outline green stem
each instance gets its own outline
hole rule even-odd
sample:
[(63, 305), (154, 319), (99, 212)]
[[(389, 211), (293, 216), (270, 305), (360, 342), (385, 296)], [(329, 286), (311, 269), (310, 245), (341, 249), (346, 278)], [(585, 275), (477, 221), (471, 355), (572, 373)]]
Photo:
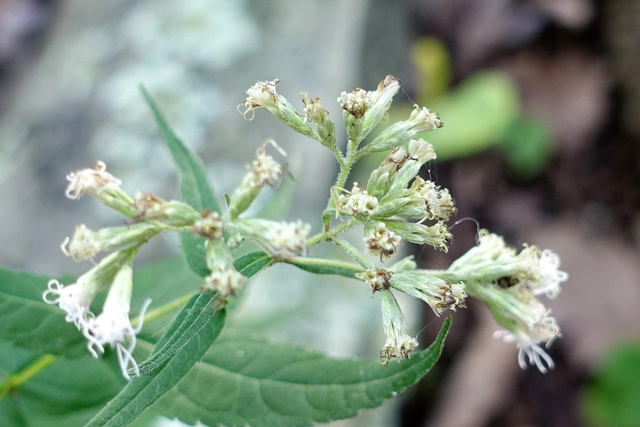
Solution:
[(360, 265), (366, 269), (370, 269), (374, 268), (374, 264), (368, 259), (364, 256), (353, 246), (348, 242), (342, 239), (336, 238), (338, 237), (333, 237), (331, 240), (339, 246), (346, 252), (357, 260), (360, 264)]
[(48, 354), (44, 354), (16, 374), (10, 376), (0, 384), (0, 399), (10, 392), (17, 389), (57, 360), (58, 360), (59, 356)]
[(351, 218), (350, 220), (339, 225), (327, 231), (322, 232), (315, 235), (306, 240), (306, 246), (309, 247), (319, 243), (326, 240), (330, 239), (340, 233), (357, 224), (359, 222), (356, 218)]
[[(193, 292), (153, 310), (146, 313), (144, 317), (144, 323), (150, 322), (167, 314), (178, 309), (186, 304), (197, 292)], [(132, 326), (135, 327), (139, 324), (140, 320), (141, 320), (139, 315), (131, 321)]]

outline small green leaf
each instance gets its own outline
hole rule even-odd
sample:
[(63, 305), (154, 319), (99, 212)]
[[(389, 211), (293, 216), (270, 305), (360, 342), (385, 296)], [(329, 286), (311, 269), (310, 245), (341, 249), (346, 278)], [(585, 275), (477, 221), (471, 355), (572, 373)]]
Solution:
[(352, 417), (358, 414), (360, 410), (379, 406), (384, 400), (397, 395), (416, 382), (434, 365), (440, 355), (451, 321), (448, 317), (434, 343), (427, 349), (414, 355), (409, 359), (384, 367), (376, 360), (332, 359), (320, 353), (284, 344), (273, 344), (262, 339), (240, 338), (221, 338), (187, 376), (163, 398), (157, 409), (167, 417), (175, 417), (191, 425), (199, 421), (210, 426), (274, 426), (305, 425)]
[(46, 304), (42, 298), (43, 293), (47, 288), (48, 278), (30, 273), (24, 272), (15, 272), (0, 268), (0, 338), (9, 341), (15, 345), (31, 349), (38, 352), (75, 357), (86, 355), (86, 342), (75, 326), (66, 322), (64, 312), (54, 305)]
[[(153, 113), (161, 133), (171, 153), (180, 173), (180, 193), (182, 200), (200, 212), (207, 210), (220, 213), (220, 208), (214, 192), (208, 181), (205, 169), (201, 161), (175, 134), (169, 125), (164, 115), (157, 104), (145, 89), (141, 87), (142, 92)], [(208, 274), (205, 258), (204, 238), (195, 236), (190, 233), (181, 233), (182, 247), (189, 266), (195, 273), (202, 277)]]
[(322, 258), (306, 257), (296, 257), (286, 261), (289, 263), (303, 270), (316, 274), (330, 274), (353, 278), (356, 273), (364, 271), (363, 267), (357, 264)]
[(272, 259), (269, 255), (262, 251), (258, 251), (245, 254), (234, 261), (234, 268), (247, 277), (251, 277), (272, 263)]
[(121, 426), (128, 425), (150, 406), (157, 401), (182, 379), (202, 357), (220, 333), (224, 324), (225, 310), (215, 308), (215, 294), (207, 291), (197, 295), (185, 306), (164, 337), (157, 344), (149, 359), (140, 365), (141, 376), (134, 379), (89, 422), (86, 426)]

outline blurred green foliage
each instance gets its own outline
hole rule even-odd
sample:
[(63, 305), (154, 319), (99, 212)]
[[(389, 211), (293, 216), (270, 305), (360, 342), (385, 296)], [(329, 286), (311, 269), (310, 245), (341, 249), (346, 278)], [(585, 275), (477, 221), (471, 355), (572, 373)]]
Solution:
[(634, 342), (620, 345), (610, 350), (595, 372), (592, 379), (582, 392), (582, 411), (589, 425), (598, 426), (634, 427), (640, 426), (640, 343)]
[[(443, 43), (435, 38), (424, 37), (413, 43), (411, 55), (416, 72), (417, 103), (438, 112), (446, 126), (436, 132), (429, 132), (418, 136), (433, 144), (440, 160), (448, 160), (475, 155), (489, 149), (495, 149), (502, 153), (508, 166), (515, 175), (522, 179), (531, 179), (545, 169), (552, 153), (551, 135), (544, 123), (539, 120), (525, 116), (521, 110), (521, 100), (516, 83), (505, 74), (495, 71), (480, 71), (465, 79), (453, 91), (449, 87), (451, 76), (450, 57)], [(408, 105), (396, 106), (390, 112), (390, 122), (406, 119), (412, 107)]]

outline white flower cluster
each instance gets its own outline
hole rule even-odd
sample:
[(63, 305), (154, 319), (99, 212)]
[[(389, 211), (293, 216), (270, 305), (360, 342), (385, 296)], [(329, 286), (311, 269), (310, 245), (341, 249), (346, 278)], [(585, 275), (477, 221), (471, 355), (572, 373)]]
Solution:
[(537, 296), (544, 295), (554, 299), (560, 292), (562, 283), (568, 280), (568, 273), (559, 270), (560, 262), (559, 257), (550, 250), (540, 251), (536, 246), (525, 246), (518, 254), (514, 248), (507, 246), (501, 236), (482, 230), (478, 235), (478, 244), (461, 257), (454, 261), (447, 271), (456, 277), (465, 278), (466, 288), (469, 294), (482, 300), (488, 307), (497, 323), (506, 329), (495, 332), (494, 336), (508, 342), (515, 342), (519, 350), (518, 363), (524, 370), (527, 361), (544, 373), (555, 365), (543, 348), (542, 343), (547, 349), (560, 334), (560, 329), (555, 318), (550, 315), (550, 311), (538, 300)]

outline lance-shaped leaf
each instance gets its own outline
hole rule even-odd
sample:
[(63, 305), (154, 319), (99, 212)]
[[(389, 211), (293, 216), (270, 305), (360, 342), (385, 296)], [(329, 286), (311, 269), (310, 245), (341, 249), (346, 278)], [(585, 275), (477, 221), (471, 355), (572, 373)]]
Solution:
[(195, 296), (182, 310), (166, 334), (156, 346), (149, 359), (140, 365), (141, 376), (135, 378), (89, 422), (86, 426), (119, 426), (128, 425), (150, 406), (156, 402), (182, 379), (202, 357), (220, 333), (224, 324), (225, 310), (216, 308), (216, 295), (212, 292), (206, 291)]
[(261, 339), (220, 339), (207, 353), (202, 361), (173, 389), (165, 396), (156, 408), (167, 417), (176, 417), (186, 423), (193, 424), (199, 421), (210, 426), (283, 426), (306, 425), (356, 416), (363, 409), (379, 406), (387, 399), (397, 395), (416, 382), (431, 369), (440, 355), (451, 321), (448, 317), (433, 344), (426, 350), (413, 354), (411, 358), (385, 367), (376, 360), (334, 359), (320, 353), (284, 344), (274, 344)]
[[(160, 131), (179, 171), (180, 177), (180, 195), (182, 200), (198, 211), (208, 210), (220, 213), (220, 208), (214, 192), (207, 178), (206, 172), (200, 159), (178, 138), (169, 125), (164, 115), (154, 100), (142, 86), (141, 91), (152, 110)], [(206, 276), (209, 272), (205, 259), (205, 239), (191, 233), (183, 232), (181, 236), (182, 248), (190, 268), (197, 274), (202, 277)]]

